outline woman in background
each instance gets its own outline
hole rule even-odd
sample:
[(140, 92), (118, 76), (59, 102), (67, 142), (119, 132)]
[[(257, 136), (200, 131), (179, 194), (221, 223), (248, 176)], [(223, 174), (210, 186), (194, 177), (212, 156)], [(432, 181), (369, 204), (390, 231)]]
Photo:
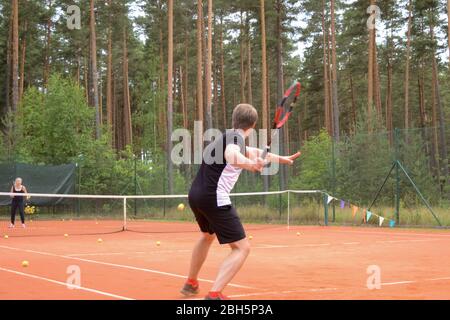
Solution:
[(12, 200), (11, 205), (11, 221), (10, 228), (14, 228), (15, 226), (15, 218), (17, 209), (19, 209), (20, 216), (22, 224), (22, 227), (25, 228), (25, 217), (24, 213), (25, 201), (25, 197), (29, 198), (27, 195), (27, 191), (26, 187), (22, 184), (22, 179), (20, 178), (16, 178), (14, 184), (11, 188), (11, 193), (20, 193), (25, 195), (23, 196), (15, 196), (11, 195)]

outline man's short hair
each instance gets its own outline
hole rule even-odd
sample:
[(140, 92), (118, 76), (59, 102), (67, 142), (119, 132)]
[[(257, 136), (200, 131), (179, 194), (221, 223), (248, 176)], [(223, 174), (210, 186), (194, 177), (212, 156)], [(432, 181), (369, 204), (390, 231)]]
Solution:
[(235, 107), (233, 112), (232, 119), (232, 124), (234, 129), (239, 129), (246, 130), (251, 128), (255, 125), (258, 120), (258, 114), (256, 109), (252, 105), (248, 104), (240, 104)]

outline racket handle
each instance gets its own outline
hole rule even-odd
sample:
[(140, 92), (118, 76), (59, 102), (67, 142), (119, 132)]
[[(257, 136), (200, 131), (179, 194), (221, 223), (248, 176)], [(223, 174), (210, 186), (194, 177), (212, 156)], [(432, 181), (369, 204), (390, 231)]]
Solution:
[[(266, 147), (261, 155), (261, 158), (265, 160), (266, 159), (268, 154), (270, 150), (270, 146), (266, 146)], [(270, 167), (270, 163), (266, 163), (264, 166), (264, 168), (266, 168)]]
[(270, 146), (266, 146), (261, 155), (262, 160), (263, 159), (267, 159), (266, 158), (270, 150)]

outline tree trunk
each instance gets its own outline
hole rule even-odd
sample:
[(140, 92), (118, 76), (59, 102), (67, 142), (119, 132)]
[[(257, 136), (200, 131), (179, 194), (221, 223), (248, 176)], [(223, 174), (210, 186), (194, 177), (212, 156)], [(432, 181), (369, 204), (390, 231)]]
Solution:
[(244, 38), (245, 40), (244, 32), (245, 26), (244, 28), (243, 16), (243, 12), (241, 9), (240, 16), (240, 33), (239, 37), (240, 47), (240, 88), (241, 96), (240, 103), (246, 103), (245, 86), (246, 88), (246, 72), (244, 59), (245, 55), (245, 45)]
[[(260, 0), (260, 22), (261, 26), (262, 56), (262, 76), (261, 80), (262, 84), (262, 122), (261, 129), (269, 129), (268, 134), (271, 134), (268, 123), (268, 88), (267, 65), (267, 58), (266, 35), (265, 8), (265, 0)], [(267, 175), (264, 175), (263, 180), (264, 187), (264, 191), (268, 191), (269, 187), (269, 180)]]
[(16, 113), (18, 109), (19, 99), (19, 3), (18, 5), (19, 0), (13, 0), (13, 17), (12, 40), (12, 112)]
[(350, 84), (351, 96), (352, 114), (352, 129), (351, 129), (353, 133), (356, 133), (357, 127), (357, 123), (356, 104), (356, 94), (354, 86), (352, 74), (350, 72)]
[[(442, 104), (441, 99), (440, 89), (439, 76), (436, 57), (436, 54), (433, 54), (433, 64), (433, 79), (435, 90), (434, 90), (436, 106), (436, 115), (439, 119), (439, 122), (436, 119), (436, 123), (438, 122), (439, 130), (440, 159), (442, 164), (442, 173), (443, 177), (447, 180), (449, 179), (448, 157), (447, 150), (447, 146), (445, 128), (445, 115)], [(441, 183), (445, 184), (445, 180)], [(448, 180), (447, 183), (450, 183)]]
[(335, 24), (336, 20), (335, 15), (335, 0), (331, 0), (331, 20), (332, 54), (332, 77), (331, 81), (332, 89), (332, 95), (333, 117), (333, 135), (337, 143), (340, 139), (340, 121), (339, 123), (340, 113), (338, 99), (337, 69), (336, 46), (336, 29)]
[[(158, 110), (158, 114), (160, 123), (166, 123), (166, 101), (164, 92), (166, 91), (165, 86), (165, 65), (163, 35), (164, 23), (163, 14), (164, 16), (162, 0), (158, 0), (157, 4), (158, 8), (159, 16), (159, 64), (160, 62), (159, 71), (160, 71), (159, 78), (159, 85)], [(166, 127), (164, 124), (159, 131), (159, 136), (162, 138), (158, 141), (163, 141), (161, 145), (162, 148), (165, 147), (166, 135)]]
[(203, 5), (202, 0), (197, 0), (197, 17), (198, 15), (197, 22), (197, 119), (200, 123), (201, 127), (201, 132), (203, 132), (203, 123), (204, 119), (203, 114), (204, 114), (203, 105)]
[(11, 10), (10, 18), (9, 20), (8, 39), (6, 45), (6, 67), (5, 88), (5, 113), (11, 111), (11, 83), (12, 61), (12, 48), (13, 28), (14, 14), (14, 10)]
[(168, 90), (167, 113), (167, 150), (168, 176), (168, 193), (173, 195), (173, 165), (171, 159), (171, 153), (172, 147), (171, 134), (173, 130), (173, 0), (168, 0), (168, 78)]
[(377, 56), (378, 58), (377, 52), (377, 48), (376, 41), (373, 46), (374, 52), (374, 85), (375, 103), (377, 115), (377, 124), (379, 128), (382, 123), (383, 119), (382, 105), (381, 92), (381, 86), (379, 74), (379, 66)]
[(50, 58), (51, 38), (52, 18), (51, 14), (52, 6), (52, 0), (48, 0), (48, 5), (49, 15), (47, 19), (47, 23), (46, 30), (47, 34), (46, 35), (45, 58), (44, 65), (44, 74), (43, 81), (44, 87), (46, 87), (48, 82), (50, 71)]
[(328, 40), (327, 38), (328, 30), (325, 23), (325, 13), (326, 15), (325, 6), (325, 0), (322, 0), (322, 22), (323, 44), (323, 57), (324, 79), (324, 108), (325, 122), (325, 126), (329, 135), (332, 136), (331, 124), (330, 109), (330, 98), (329, 91), (330, 93), (329, 87), (330, 83), (329, 82), (329, 74), (328, 51)]
[(251, 40), (249, 15), (247, 15), (246, 26), (247, 44), (246, 42), (247, 48), (247, 101), (249, 104), (253, 104), (253, 93), (252, 88), (253, 84), (252, 83), (253, 79), (252, 78), (252, 53), (251, 44), (252, 46)]
[(184, 127), (189, 130), (188, 106), (189, 96), (188, 88), (189, 72), (189, 34), (187, 28), (185, 31), (185, 53), (184, 62), (185, 64), (183, 76), (182, 81), (183, 79), (183, 85), (182, 87), (184, 99), (185, 109), (184, 120), (185, 118)]
[(80, 54), (81, 49), (78, 49), (77, 52), (77, 60), (76, 77), (76, 82), (79, 87), (81, 82), (81, 52)]
[(212, 29), (213, 11), (212, 7), (213, 5), (212, 0), (208, 0), (208, 35), (207, 46), (206, 69), (206, 106), (207, 128), (209, 129), (213, 127), (212, 120)]
[(131, 116), (130, 93), (129, 89), (128, 66), (128, 58), (127, 37), (127, 33), (126, 28), (124, 25), (123, 36), (123, 101), (124, 131), (123, 147), (128, 145), (132, 145), (132, 129)]
[(224, 68), (225, 70), (224, 61), (224, 49), (223, 40), (224, 42), (223, 35), (223, 17), (222, 15), (220, 21), (221, 19), (220, 38), (220, 64), (221, 84), (220, 88), (221, 98), (222, 110), (223, 124), (223, 128), (227, 130), (227, 110), (226, 106), (225, 85), (225, 73)]
[(88, 74), (89, 70), (88, 65), (88, 60), (87, 55), (85, 55), (84, 62), (84, 71), (83, 69), (84, 85), (85, 93), (86, 103), (89, 104), (89, 83), (88, 78), (89, 78)]
[(405, 66), (405, 71), (404, 94), (404, 99), (405, 103), (404, 108), (404, 123), (405, 129), (409, 129), (409, 92), (410, 70), (411, 48), (411, 39), (412, 17), (412, 0), (409, 0), (409, 4), (408, 8), (409, 14), (408, 20), (407, 39), (406, 61)]
[[(369, 134), (372, 130), (372, 110), (373, 106), (374, 88), (374, 82), (373, 84), (374, 76), (374, 62), (375, 58), (374, 56), (375, 34), (375, 28), (371, 28), (369, 31), (369, 37), (368, 60), (368, 76), (367, 74), (368, 82), (368, 99), (367, 114), (368, 128)], [(370, 5), (374, 5), (376, 1), (374, 0), (370, 0)]]
[(450, 69), (450, 0), (447, 0), (447, 8), (448, 24), (448, 43), (449, 59), (449, 71)]
[(184, 74), (183, 69), (181, 66), (179, 69), (179, 92), (180, 100), (181, 110), (183, 121), (183, 128), (188, 129), (187, 112), (186, 100), (184, 86), (185, 86), (184, 79)]
[(394, 131), (393, 124), (393, 110), (392, 101), (393, 85), (392, 81), (393, 73), (393, 69), (391, 59), (391, 57), (389, 57), (387, 62), (388, 66), (387, 65), (388, 71), (387, 87), (386, 104), (386, 128), (388, 132), (389, 136), (389, 140), (392, 147), (393, 144), (393, 129)]
[(261, 30), (262, 52), (262, 80), (261, 78), (262, 86), (262, 129), (269, 129), (268, 122), (268, 112), (267, 81), (267, 55), (266, 38), (265, 7), (265, 0), (260, 0), (260, 8)]
[(100, 139), (101, 133), (101, 127), (100, 110), (99, 101), (98, 78), (97, 62), (96, 25), (94, 0), (90, 0), (90, 34), (91, 48), (90, 67), (92, 86), (90, 94), (91, 94), (93, 107), (95, 108), (96, 130), (96, 139)]
[[(109, 12), (108, 27), (108, 41), (107, 72), (107, 76), (106, 99), (107, 124), (107, 127), (110, 132), (112, 138), (110, 143), (114, 146), (113, 124), (113, 107), (112, 109), (113, 101), (112, 81), (113, 71), (113, 66), (112, 61), (113, 63), (112, 40), (112, 14), (113, 13)], [(108, 7), (111, 11), (112, 0), (108, 0)]]
[(23, 38), (21, 44), (21, 53), (20, 74), (19, 95), (19, 101), (22, 99), (24, 91), (25, 68), (26, 54), (26, 48), (27, 44), (26, 39), (28, 26), (28, 22), (26, 20), (24, 23)]
[(425, 80), (424, 79), (423, 65), (421, 64), (419, 68), (418, 82), (419, 100), (420, 120), (420, 124), (421, 128), (425, 128), (427, 124), (425, 104), (424, 85)]

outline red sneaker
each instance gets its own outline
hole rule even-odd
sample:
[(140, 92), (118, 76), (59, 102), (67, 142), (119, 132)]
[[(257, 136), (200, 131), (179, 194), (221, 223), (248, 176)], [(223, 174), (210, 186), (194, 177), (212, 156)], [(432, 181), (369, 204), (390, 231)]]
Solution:
[(205, 300), (230, 300), (229, 298), (224, 295), (220, 292), (217, 293), (211, 292), (205, 297)]
[(195, 286), (189, 283), (186, 283), (183, 287), (181, 291), (180, 292), (187, 297), (197, 295), (199, 292), (199, 285), (197, 285)]

